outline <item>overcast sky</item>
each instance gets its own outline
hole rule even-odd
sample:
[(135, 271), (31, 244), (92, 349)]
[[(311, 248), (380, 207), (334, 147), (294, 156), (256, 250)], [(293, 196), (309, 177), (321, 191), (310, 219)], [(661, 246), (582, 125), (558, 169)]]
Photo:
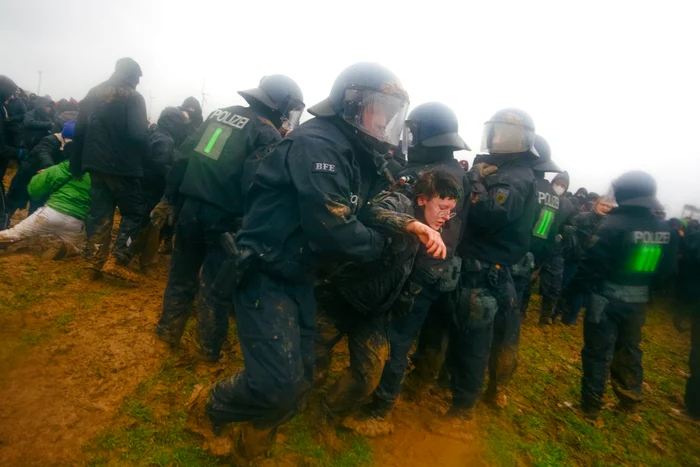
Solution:
[[(36, 93), (39, 69), (43, 71), (41, 94), (82, 99), (89, 88), (108, 78), (118, 57), (129, 56), (140, 62), (144, 75), (138, 90), (143, 94), (155, 120), (164, 106), (180, 104), (189, 94), (201, 98), (203, 82), (208, 96), (205, 112), (242, 102), (235, 91), (255, 87), (263, 74), (286, 73), (300, 84), (308, 107), (326, 96), (337, 73), (356, 61), (376, 61), (396, 72), (409, 92), (412, 106), (429, 101), (441, 101), (453, 108), (460, 119), (460, 132), (473, 149), (478, 149), (482, 124), (499, 108), (517, 106), (533, 115), (538, 132), (550, 141), (554, 159), (571, 174), (572, 190), (582, 186), (604, 193), (612, 178), (629, 169), (644, 169), (655, 175), (660, 185), (659, 197), (671, 214), (679, 214), (683, 203), (700, 203), (700, 1), (615, 0), (578, 2), (558, 1), (373, 1), (207, 1), (186, 2), (135, 0), (105, 1), (73, 0), (65, 2), (30, 0), (0, 0), (0, 73), (12, 77), (21, 87)], [(470, 161), (475, 153), (457, 153)]]

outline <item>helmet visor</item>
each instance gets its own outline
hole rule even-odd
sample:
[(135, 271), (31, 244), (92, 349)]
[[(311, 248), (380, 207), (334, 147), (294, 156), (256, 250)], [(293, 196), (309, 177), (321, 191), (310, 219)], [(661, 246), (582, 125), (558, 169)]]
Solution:
[(404, 154), (408, 154), (408, 149), (416, 146), (418, 141), (419, 121), (407, 120), (404, 125), (402, 136), (401, 135), (402, 149)]
[(289, 109), (282, 118), (283, 127), (288, 131), (291, 131), (298, 126), (305, 107), (304, 104), (299, 101), (292, 101), (290, 104)]
[(505, 122), (489, 121), (484, 124), (481, 146), (481, 151), (491, 154), (505, 154), (525, 152), (534, 149), (535, 131), (527, 127), (512, 123)]
[(343, 118), (353, 126), (381, 143), (385, 143), (398, 148), (404, 126), (404, 122), (408, 111), (409, 103), (408, 98), (392, 94), (388, 94), (372, 89), (350, 88), (345, 91)]

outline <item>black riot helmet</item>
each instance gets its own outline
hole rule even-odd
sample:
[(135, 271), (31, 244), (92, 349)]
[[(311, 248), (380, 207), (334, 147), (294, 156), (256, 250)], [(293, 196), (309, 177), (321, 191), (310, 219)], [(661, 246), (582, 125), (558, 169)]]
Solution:
[(656, 197), (657, 189), (657, 185), (655, 179), (648, 173), (641, 171), (632, 171), (624, 174), (613, 181), (611, 188), (605, 198), (606, 201), (621, 206), (630, 206), (643, 207), (655, 210), (662, 210), (663, 207)]
[(407, 153), (410, 148), (421, 146), (427, 148), (433, 148), (440, 147), (452, 149), (454, 151), (471, 150), (458, 133), (458, 120), (454, 112), (447, 106), (439, 102), (429, 102), (418, 106), (412, 110), (406, 121), (402, 138), (403, 152)]
[(542, 172), (563, 172), (551, 158), (551, 149), (545, 138), (540, 135), (535, 135), (534, 147), (539, 156), (539, 157), (532, 166), (533, 171)]
[(352, 127), (361, 138), (374, 150), (380, 153), (385, 153), (391, 148), (398, 148), (409, 104), (408, 94), (395, 74), (379, 64), (362, 62), (350, 66), (341, 72), (333, 84), (329, 97), (310, 108), (308, 112), (317, 117), (328, 117), (337, 116)]
[(279, 115), (283, 128), (287, 131), (291, 131), (299, 124), (301, 116), (305, 108), (302, 91), (295, 81), (284, 75), (277, 74), (266, 76), (262, 78), (257, 88), (237, 92), (251, 105), (261, 104)]
[(529, 152), (535, 157), (539, 156), (534, 146), (535, 142), (535, 127), (534, 122), (530, 115), (521, 109), (513, 108), (507, 108), (499, 111), (494, 114), (489, 121), (484, 123), (482, 136), (481, 151), (492, 155), (507, 154), (516, 154)]

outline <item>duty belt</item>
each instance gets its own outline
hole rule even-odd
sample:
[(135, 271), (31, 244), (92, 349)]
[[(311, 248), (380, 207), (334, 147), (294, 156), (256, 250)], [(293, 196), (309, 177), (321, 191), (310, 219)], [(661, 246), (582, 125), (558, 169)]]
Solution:
[(650, 301), (649, 286), (639, 286), (621, 285), (610, 282), (604, 282), (601, 288), (600, 294), (609, 299), (621, 301), (627, 303), (647, 303)]

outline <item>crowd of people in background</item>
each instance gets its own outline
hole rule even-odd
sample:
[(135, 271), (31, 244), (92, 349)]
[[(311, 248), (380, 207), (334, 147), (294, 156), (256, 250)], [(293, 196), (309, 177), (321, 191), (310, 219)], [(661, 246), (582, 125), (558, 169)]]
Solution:
[[(231, 455), (245, 463), (271, 448), (278, 427), (301, 410), (313, 412), (321, 427), (343, 424), (365, 434), (391, 431), (391, 412), (401, 394), (419, 400), (441, 374), (449, 380), (453, 400), (446, 418), (452, 430), (472, 420), (479, 400), (497, 409), (508, 405), (508, 385), (517, 369), (521, 322), (529, 309), (532, 287), (539, 285), (538, 324), (545, 329), (559, 321), (573, 327), (585, 306), (581, 415), (593, 423), (601, 413), (608, 378), (616, 394), (620, 413), (635, 413), (642, 400), (641, 330), (650, 298), (661, 291), (670, 297), (678, 328), (692, 317), (692, 347), (685, 405), (689, 417), (700, 421), (700, 223), (692, 218), (666, 220), (651, 174), (635, 171), (618, 176), (603, 197), (582, 187), (572, 194), (569, 174), (556, 164), (547, 140), (536, 132), (534, 120), (522, 109), (500, 109), (485, 123), (481, 147), (471, 168), (454, 153), (471, 149), (459, 135), (457, 117), (447, 105), (432, 101), (409, 110), (409, 95), (393, 72), (376, 64), (358, 63), (340, 73), (326, 99), (307, 110), (314, 118), (299, 124), (305, 107), (302, 90), (289, 76), (264, 76), (257, 87), (238, 92), (249, 105), (216, 109), (205, 120), (195, 97), (163, 110), (155, 124), (148, 121), (144, 99), (136, 90), (143, 71), (133, 59), (123, 57), (108, 80), (92, 88), (80, 102), (28, 94), (6, 76), (0, 76), (0, 175), (17, 166), (8, 188), (0, 190), (0, 246), (36, 237), (55, 236), (62, 244), (54, 259), (82, 255), (92, 281), (107, 275), (135, 285), (153, 270), (159, 254), (172, 254), (162, 310), (155, 332), (168, 350), (176, 348), (193, 313), (196, 320), (196, 356), (203, 362), (219, 361), (231, 318), (235, 320), (246, 367), (204, 390), (193, 410), (205, 413), (213, 435), (236, 438)], [(318, 394), (328, 374), (335, 345), (346, 336), (351, 360), (339, 379)], [(112, 243), (116, 209), (120, 226)], [(231, 422), (244, 422), (233, 431)]]

